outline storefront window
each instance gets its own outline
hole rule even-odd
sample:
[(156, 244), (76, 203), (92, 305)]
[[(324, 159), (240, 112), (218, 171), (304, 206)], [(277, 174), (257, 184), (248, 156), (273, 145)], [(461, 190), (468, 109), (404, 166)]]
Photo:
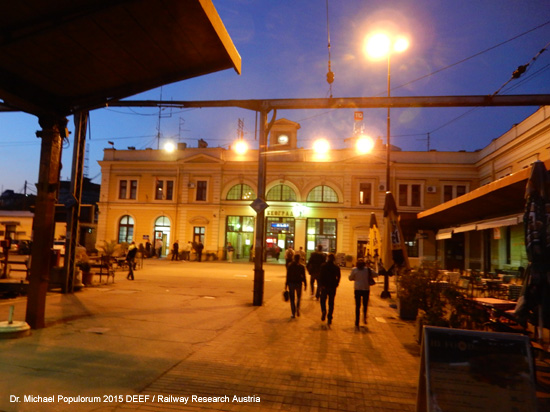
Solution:
[(290, 217), (268, 217), (266, 221), (266, 238), (267, 258), (277, 259), (277, 255), (279, 257), (279, 261), (284, 261), (284, 252), (289, 246), (295, 248), (294, 242), (295, 224), (295, 219)]
[(227, 216), (226, 233), (226, 244), (231, 243), (235, 250), (234, 259), (241, 259), (250, 260), (252, 253), (252, 248), (254, 237), (254, 217), (248, 216)]
[(323, 245), (323, 252), (336, 253), (337, 228), (337, 219), (323, 219), (319, 218), (317, 219), (307, 219), (307, 238), (306, 251), (308, 255), (316, 249), (317, 245)]

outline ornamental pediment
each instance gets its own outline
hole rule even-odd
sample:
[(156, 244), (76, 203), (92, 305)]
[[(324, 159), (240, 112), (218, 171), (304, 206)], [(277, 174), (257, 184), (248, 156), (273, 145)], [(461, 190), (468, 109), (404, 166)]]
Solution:
[(189, 218), (189, 223), (192, 224), (198, 225), (198, 224), (202, 225), (206, 225), (209, 223), (209, 219), (203, 216), (195, 216), (190, 219)]
[(203, 163), (218, 164), (223, 163), (221, 159), (213, 157), (213, 156), (202, 154), (198, 154), (189, 157), (183, 160), (184, 163), (194, 163), (192, 164)]

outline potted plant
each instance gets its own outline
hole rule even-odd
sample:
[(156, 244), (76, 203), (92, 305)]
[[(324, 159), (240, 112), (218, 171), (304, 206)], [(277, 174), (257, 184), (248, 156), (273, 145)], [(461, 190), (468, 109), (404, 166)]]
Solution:
[(77, 267), (82, 271), (82, 283), (87, 286), (92, 284), (93, 276), (91, 272), (91, 266), (89, 262), (87, 261), (82, 261), (77, 263)]
[(353, 267), (353, 256), (351, 255), (345, 255), (345, 259), (346, 267), (349, 268)]
[(406, 270), (397, 275), (397, 292), (399, 316), (403, 319), (413, 320), (416, 319), (419, 309), (422, 310), (422, 319), (428, 324), (435, 326), (444, 326), (446, 313), (446, 300), (442, 294), (443, 290), (441, 286), (438, 282), (438, 271), (436, 266), (425, 263), (416, 270)]

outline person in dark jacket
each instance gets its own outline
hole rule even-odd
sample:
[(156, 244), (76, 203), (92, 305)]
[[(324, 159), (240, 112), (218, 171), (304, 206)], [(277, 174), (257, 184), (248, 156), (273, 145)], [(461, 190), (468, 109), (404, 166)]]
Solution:
[(129, 268), (129, 272), (127, 276), (128, 281), (129, 280), (134, 280), (134, 271), (135, 259), (138, 249), (135, 244), (135, 242), (132, 242), (127, 253), (126, 258)]
[(290, 305), (293, 319), (296, 316), (300, 316), (300, 310), (301, 292), (302, 282), (304, 285), (304, 290), (307, 291), (307, 281), (305, 272), (305, 268), (300, 262), (300, 255), (297, 254), (293, 256), (293, 261), (287, 266), (287, 270), (285, 288), (289, 290)]
[[(320, 273), (321, 265), (325, 263), (326, 259), (325, 255), (322, 251), (322, 245), (318, 245), (316, 251), (311, 254), (307, 264), (307, 269), (310, 275), (311, 295), (313, 298), (314, 292), (316, 298), (319, 299), (320, 297), (320, 291), (318, 279)], [(314, 284), (317, 279), (317, 290), (315, 293), (315, 290)]]
[[(340, 281), (341, 275), (340, 267), (334, 264), (335, 257), (332, 253), (328, 255), (328, 260), (321, 267), (318, 283), (321, 290), (320, 303), (322, 312), (322, 316), (321, 320), (324, 321), (326, 316), (328, 325), (331, 325), (333, 317), (335, 294)], [(326, 305), (327, 297), (328, 299), (328, 313), (327, 315)]]

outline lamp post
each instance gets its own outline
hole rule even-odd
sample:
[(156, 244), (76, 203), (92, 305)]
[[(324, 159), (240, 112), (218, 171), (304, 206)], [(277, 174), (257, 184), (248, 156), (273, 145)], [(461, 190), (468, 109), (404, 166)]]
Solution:
[[(385, 33), (377, 33), (366, 38), (364, 49), (365, 54), (372, 60), (379, 60), (387, 57), (387, 94), (388, 98), (391, 97), (391, 56), (392, 52), (400, 53), (406, 50), (409, 46), (409, 42), (407, 38), (403, 36), (397, 36), (393, 37)], [(391, 144), (390, 133), (391, 127), (390, 106), (387, 109), (387, 122), (386, 157), (386, 191), (391, 191), (390, 174), (391, 148)]]
[[(376, 60), (387, 57), (387, 93), (388, 99), (391, 95), (391, 55), (393, 51), (399, 53), (406, 50), (409, 44), (408, 39), (402, 36), (391, 36), (385, 33), (377, 33), (366, 38), (364, 51), (369, 58)], [(390, 137), (391, 125), (390, 108), (388, 105), (387, 112), (387, 120), (386, 159), (386, 192), (388, 197), (388, 192), (392, 192), (392, 187), (390, 177), (391, 147), (391, 141)], [(384, 289), (381, 294), (381, 298), (390, 298), (389, 285), (389, 276), (387, 266), (390, 262), (384, 262), (386, 269), (384, 276)], [(390, 224), (386, 221), (386, 225)]]

